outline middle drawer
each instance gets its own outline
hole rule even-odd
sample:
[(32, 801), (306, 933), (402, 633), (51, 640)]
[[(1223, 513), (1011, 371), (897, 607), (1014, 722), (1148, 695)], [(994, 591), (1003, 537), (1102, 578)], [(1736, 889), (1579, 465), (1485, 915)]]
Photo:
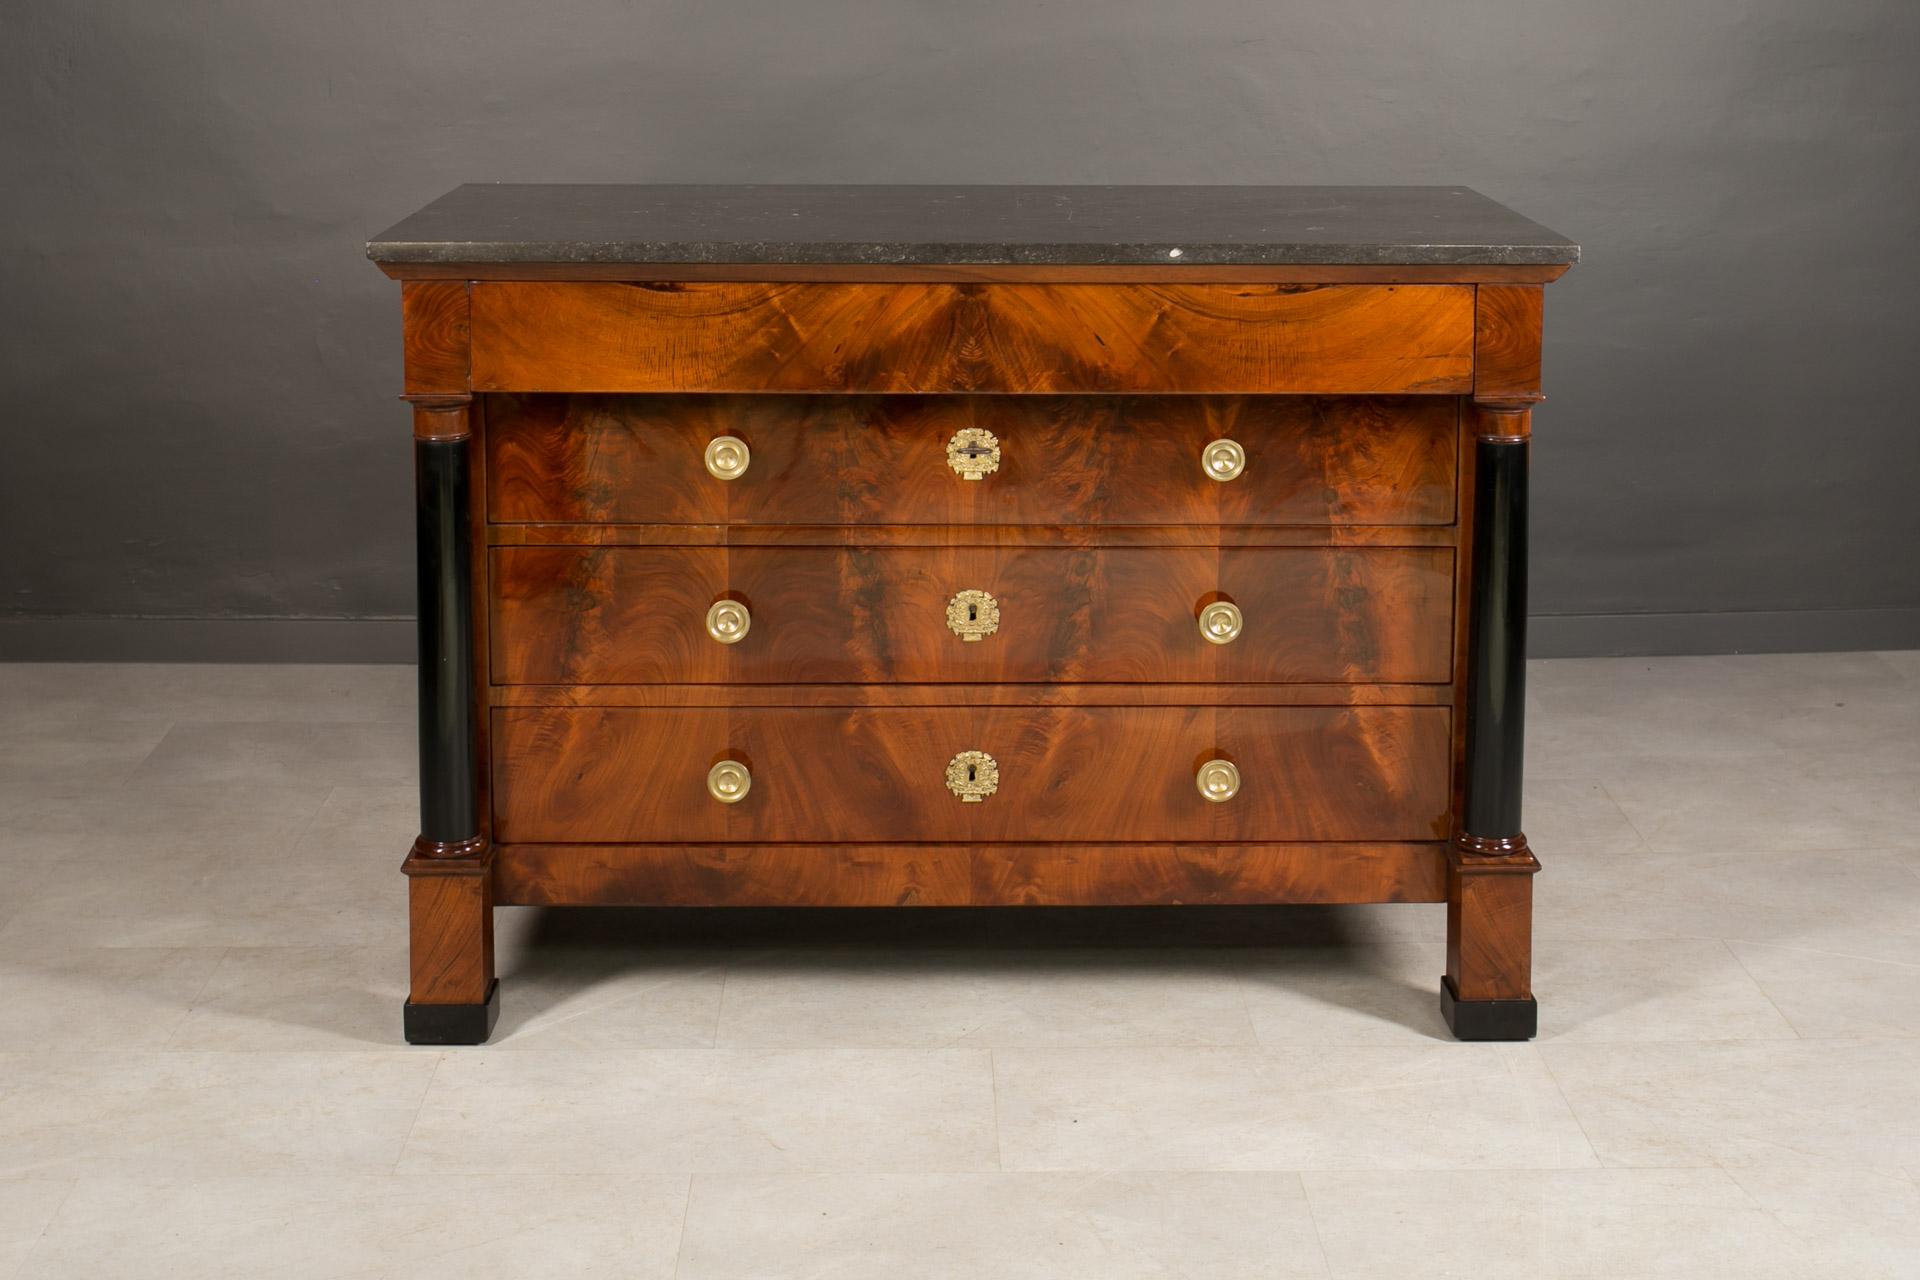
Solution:
[(1454, 552), (1445, 547), (1079, 548), (1041, 547), (495, 547), (490, 560), (491, 677), (498, 684), (1017, 682), (1444, 682), (1450, 678)]

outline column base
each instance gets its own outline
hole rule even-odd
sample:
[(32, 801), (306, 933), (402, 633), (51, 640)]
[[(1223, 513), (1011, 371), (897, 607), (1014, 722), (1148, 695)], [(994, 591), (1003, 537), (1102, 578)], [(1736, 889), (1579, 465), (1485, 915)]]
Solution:
[(1537, 1003), (1534, 998), (1469, 1000), (1459, 999), (1451, 979), (1443, 976), (1440, 995), (1440, 1005), (1443, 1018), (1456, 1039), (1463, 1041), (1523, 1041), (1532, 1039), (1537, 1032)]
[(489, 1038), (497, 1022), (499, 1010), (498, 979), (489, 982), (485, 1001), (477, 1004), (419, 1004), (410, 999), (403, 1006), (403, 1023), (406, 1042), (416, 1045), (479, 1045)]

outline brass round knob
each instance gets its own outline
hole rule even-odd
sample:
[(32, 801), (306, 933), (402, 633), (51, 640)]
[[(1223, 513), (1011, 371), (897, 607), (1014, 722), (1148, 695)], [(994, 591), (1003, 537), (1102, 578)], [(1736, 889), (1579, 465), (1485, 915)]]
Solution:
[(1216, 481), (1229, 481), (1239, 476), (1245, 469), (1247, 459), (1245, 449), (1233, 439), (1221, 438), (1211, 442), (1203, 449), (1202, 456), (1203, 469), (1208, 477)]
[(1226, 645), (1240, 636), (1243, 626), (1243, 615), (1236, 605), (1227, 601), (1220, 601), (1208, 605), (1199, 613), (1198, 624), (1202, 638), (1215, 645)]
[(706, 615), (705, 624), (707, 632), (712, 638), (720, 643), (729, 645), (737, 643), (746, 637), (751, 627), (751, 615), (746, 605), (733, 600), (721, 600), (712, 605)]
[(704, 461), (707, 471), (716, 478), (727, 481), (737, 479), (747, 471), (751, 458), (750, 449), (744, 440), (730, 435), (714, 438), (705, 448)]
[(712, 767), (707, 776), (707, 789), (714, 799), (724, 804), (738, 803), (746, 797), (751, 787), (751, 776), (747, 767), (742, 763), (732, 760), (723, 760)]
[(1233, 798), (1240, 788), (1240, 774), (1235, 764), (1223, 759), (1214, 759), (1203, 764), (1196, 774), (1196, 786), (1201, 796), (1209, 802), (1222, 803)]

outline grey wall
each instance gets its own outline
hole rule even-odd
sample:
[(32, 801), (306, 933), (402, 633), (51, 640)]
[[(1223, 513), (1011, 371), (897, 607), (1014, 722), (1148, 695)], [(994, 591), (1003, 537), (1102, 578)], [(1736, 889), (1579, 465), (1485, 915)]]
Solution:
[(1467, 183), (1584, 242), (1588, 260), (1549, 292), (1548, 404), (1536, 418), (1535, 604), (1539, 648), (1554, 651), (1920, 644), (1920, 437), (1908, 383), (1920, 349), (1920, 6), (1908, 0), (1567, 0), (1432, 4), (1431, 0), (684, 3), (215, 0), (10, 0), (0, 15), (0, 407), (0, 643), (17, 656), (406, 656), (411, 566), (408, 422), (399, 391), (397, 288), (361, 257), (365, 237), (462, 180)]

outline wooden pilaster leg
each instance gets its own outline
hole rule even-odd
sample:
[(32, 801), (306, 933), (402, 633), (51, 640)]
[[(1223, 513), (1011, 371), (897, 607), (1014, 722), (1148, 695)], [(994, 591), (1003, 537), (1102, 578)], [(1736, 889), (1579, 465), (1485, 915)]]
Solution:
[(489, 1037), (499, 1010), (493, 958), (491, 849), (479, 826), (478, 745), (475, 728), (469, 487), (470, 399), (464, 395), (414, 395), (419, 603), (419, 723), (421, 831), (403, 866), (409, 880), (411, 991), (403, 1016), (406, 1039), (415, 1044), (475, 1044)]
[(1475, 479), (1466, 708), (1465, 787), (1461, 829), (1454, 834), (1449, 860), (1447, 970), (1441, 993), (1442, 1013), (1456, 1037), (1465, 1040), (1520, 1040), (1534, 1036), (1538, 1010), (1531, 990), (1532, 876), (1539, 868), (1520, 826), (1524, 741), (1528, 458), (1531, 399), (1475, 402)]
[(1494, 860), (1462, 855), (1456, 846), (1448, 873), (1447, 975), (1443, 978), (1441, 1001), (1443, 1015), (1456, 1037), (1463, 1040), (1529, 1040), (1537, 1031), (1537, 1005), (1531, 990), (1532, 877), (1539, 867), (1529, 854)]
[(498, 986), (494, 970), (491, 858), (485, 850), (477, 860), (443, 860), (410, 856), (406, 868), (409, 877), (410, 995), (403, 1014), (406, 1039), (413, 1044), (479, 1044), (489, 1038), (498, 1016)]

